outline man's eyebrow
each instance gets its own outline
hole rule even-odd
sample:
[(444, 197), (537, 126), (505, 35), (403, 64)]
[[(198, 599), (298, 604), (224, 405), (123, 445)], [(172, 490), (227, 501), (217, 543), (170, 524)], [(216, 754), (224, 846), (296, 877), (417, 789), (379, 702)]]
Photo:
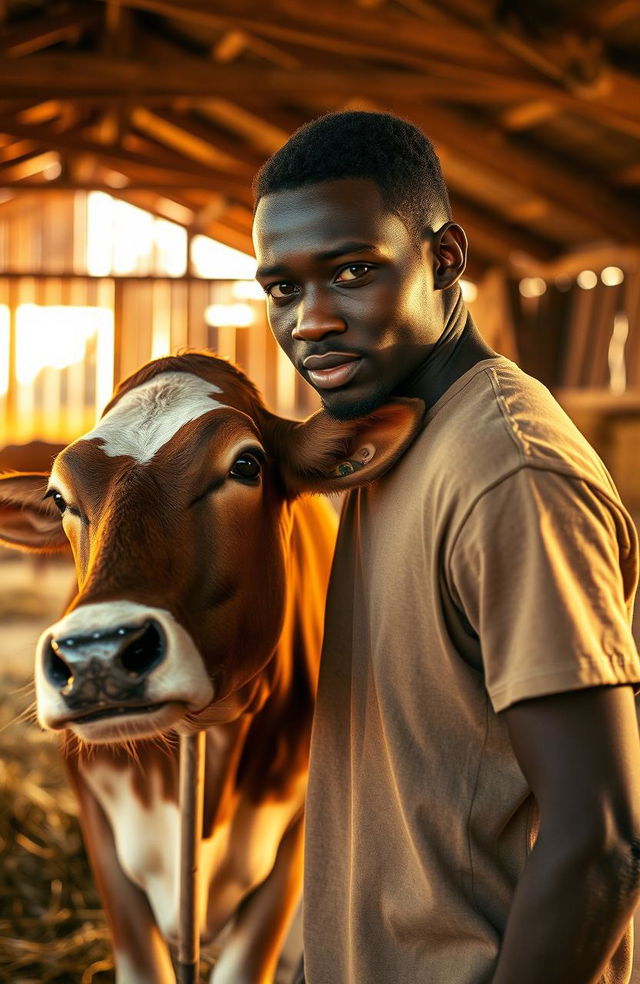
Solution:
[[(345, 254), (372, 251), (378, 251), (374, 245), (360, 241), (351, 241), (342, 243), (331, 249), (322, 251), (314, 255), (314, 260), (324, 261), (336, 259)], [(256, 272), (256, 278), (278, 275), (284, 275), (287, 271), (286, 265), (282, 264), (276, 264), (272, 266), (263, 266), (258, 268)]]

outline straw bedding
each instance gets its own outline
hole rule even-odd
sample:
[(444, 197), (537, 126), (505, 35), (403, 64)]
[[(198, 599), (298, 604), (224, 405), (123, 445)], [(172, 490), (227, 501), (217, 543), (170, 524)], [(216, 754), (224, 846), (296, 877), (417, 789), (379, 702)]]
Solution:
[[(43, 734), (32, 719), (18, 719), (30, 697), (15, 693), (4, 697), (0, 711), (0, 894), (0, 981), (15, 984), (108, 984), (115, 980), (108, 932), (82, 844), (74, 797), (67, 784), (55, 737)], [(205, 953), (202, 957), (201, 982), (206, 982), (215, 957)]]

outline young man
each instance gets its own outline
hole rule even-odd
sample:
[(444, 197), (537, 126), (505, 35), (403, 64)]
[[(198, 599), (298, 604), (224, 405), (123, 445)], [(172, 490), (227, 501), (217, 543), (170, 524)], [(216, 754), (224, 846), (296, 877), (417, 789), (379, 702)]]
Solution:
[(424, 401), (424, 425), (413, 444), (380, 480), (350, 494), (343, 514), (328, 603), (325, 644), (314, 727), (307, 813), (304, 933), (306, 984), (622, 984), (630, 979), (630, 921), (640, 889), (640, 753), (631, 685), (640, 681), (640, 662), (628, 627), (637, 574), (637, 536), (604, 466), (544, 387), (488, 348), (465, 310), (458, 282), (465, 266), (467, 238), (452, 216), (437, 157), (421, 131), (389, 115), (355, 112), (325, 116), (300, 130), (267, 162), (256, 180), (255, 248), (274, 335), (299, 372), (317, 389), (328, 412), (342, 420), (364, 415), (397, 396)]

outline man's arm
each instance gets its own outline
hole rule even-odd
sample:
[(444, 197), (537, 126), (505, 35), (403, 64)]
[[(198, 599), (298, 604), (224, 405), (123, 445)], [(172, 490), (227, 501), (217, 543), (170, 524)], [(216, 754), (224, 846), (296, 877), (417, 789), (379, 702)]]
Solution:
[(503, 711), (514, 752), (537, 801), (540, 815), (540, 834), (520, 879), (510, 913), (493, 984), (597, 984), (606, 962), (616, 948), (640, 898), (640, 744), (631, 687), (601, 687), (523, 701)]

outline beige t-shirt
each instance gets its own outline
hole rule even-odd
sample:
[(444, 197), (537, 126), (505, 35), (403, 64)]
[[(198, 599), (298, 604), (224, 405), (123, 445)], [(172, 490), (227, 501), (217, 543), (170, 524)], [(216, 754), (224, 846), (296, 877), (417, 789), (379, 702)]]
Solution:
[[(304, 936), (307, 984), (487, 984), (491, 979), (514, 890), (536, 834), (536, 808), (515, 758), (500, 711), (518, 700), (580, 688), (640, 681), (640, 662), (628, 627), (637, 576), (637, 537), (605, 467), (546, 389), (505, 358), (481, 362), (459, 379), (430, 411), (424, 431), (391, 472), (368, 489), (351, 494), (343, 516), (330, 587), (326, 633), (314, 727), (307, 814)], [(625, 940), (603, 980), (623, 984), (629, 977), (629, 939)]]

